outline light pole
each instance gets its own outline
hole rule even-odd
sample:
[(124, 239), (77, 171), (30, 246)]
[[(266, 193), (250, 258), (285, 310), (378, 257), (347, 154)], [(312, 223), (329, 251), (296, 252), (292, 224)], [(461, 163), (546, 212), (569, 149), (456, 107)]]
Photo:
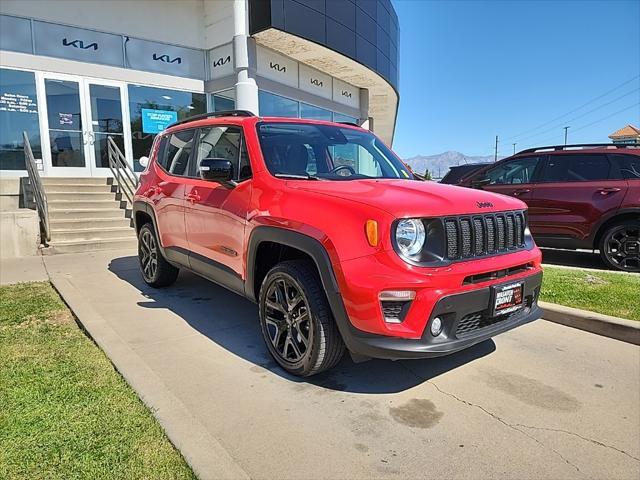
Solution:
[(516, 144), (518, 143), (514, 143), (512, 144), (513, 146), (513, 153), (515, 156), (516, 150)]
[(567, 145), (567, 143), (568, 129), (571, 127), (569, 126), (565, 126), (564, 129), (564, 145)]

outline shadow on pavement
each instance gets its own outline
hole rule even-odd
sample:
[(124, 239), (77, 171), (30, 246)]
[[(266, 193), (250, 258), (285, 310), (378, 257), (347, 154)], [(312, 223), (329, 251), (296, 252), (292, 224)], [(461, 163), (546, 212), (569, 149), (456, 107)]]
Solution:
[(566, 250), (541, 248), (543, 255), (543, 263), (562, 266), (569, 266), (581, 268), (602, 269), (611, 270), (601, 259), (598, 253), (583, 251)]
[(192, 273), (182, 271), (174, 286), (162, 289), (151, 288), (143, 280), (139, 272), (137, 256), (114, 258), (109, 265), (109, 270), (122, 280), (137, 288), (148, 300), (137, 303), (143, 308), (168, 309), (184, 319), (190, 326), (230, 352), (272, 373), (295, 383), (309, 383), (326, 389), (358, 393), (394, 393), (411, 388), (441, 374), (469, 363), (494, 351), (495, 342), (488, 340), (455, 354), (431, 359), (404, 361), (373, 360), (356, 365), (346, 353), (341, 362), (330, 371), (308, 378), (293, 377), (284, 372), (270, 356), (265, 346), (259, 327), (257, 306), (248, 300)]

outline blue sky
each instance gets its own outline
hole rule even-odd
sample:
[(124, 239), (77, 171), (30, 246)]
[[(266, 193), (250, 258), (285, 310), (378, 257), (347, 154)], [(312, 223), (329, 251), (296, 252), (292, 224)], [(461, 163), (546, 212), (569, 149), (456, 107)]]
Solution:
[(533, 146), (564, 143), (564, 125), (569, 125), (569, 143), (609, 141), (607, 135), (630, 122), (640, 127), (640, 1), (469, 1), (393, 0), (400, 22), (400, 105), (393, 148), (403, 158), (421, 154), (434, 154), (449, 150), (457, 150), (469, 155), (492, 155), (496, 133), (500, 138), (499, 151), (501, 155), (512, 154), (514, 141), (517, 149)]

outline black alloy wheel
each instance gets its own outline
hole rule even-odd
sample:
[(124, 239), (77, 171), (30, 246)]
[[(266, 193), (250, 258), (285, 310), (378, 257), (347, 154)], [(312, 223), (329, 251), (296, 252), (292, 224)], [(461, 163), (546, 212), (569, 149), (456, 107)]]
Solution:
[(153, 287), (159, 288), (168, 286), (174, 283), (179, 273), (179, 269), (169, 263), (163, 256), (152, 224), (147, 223), (142, 226), (138, 235), (138, 255), (140, 270), (144, 280), (148, 284)]
[(606, 231), (603, 236), (601, 241), (600, 250), (601, 255), (606, 264), (613, 268), (624, 271), (631, 272), (640, 272), (640, 222), (628, 221), (613, 226)]
[(296, 281), (288, 275), (282, 273), (273, 280), (267, 289), (265, 304), (265, 316), (266, 330), (271, 343), (281, 359), (292, 364), (299, 362), (308, 350), (313, 339), (313, 331), (311, 327), (311, 320), (308, 302)]
[(262, 283), (259, 298), (260, 321), (263, 337), (270, 354), (283, 369), (292, 374), (300, 376), (311, 376), (335, 366), (344, 354), (345, 346), (332, 315), (328, 302), (315, 266), (312, 262), (304, 260), (289, 260), (278, 264), (269, 271)]
[(155, 238), (152, 232), (148, 229), (143, 229), (140, 234), (139, 241), (139, 257), (142, 273), (144, 278), (148, 283), (153, 281), (156, 277), (158, 265), (158, 250)]

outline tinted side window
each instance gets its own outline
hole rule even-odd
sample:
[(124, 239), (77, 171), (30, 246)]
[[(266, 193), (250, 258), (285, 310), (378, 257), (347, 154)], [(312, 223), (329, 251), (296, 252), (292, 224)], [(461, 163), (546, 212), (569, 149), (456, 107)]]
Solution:
[(174, 175), (183, 176), (187, 174), (187, 168), (193, 145), (195, 130), (184, 130), (171, 135), (165, 149), (166, 152), (164, 162), (161, 164), (166, 171)]
[(564, 155), (550, 156), (544, 171), (542, 181), (547, 182), (572, 182), (602, 180), (609, 178), (610, 166), (608, 159), (605, 155), (595, 154), (590, 155)]
[(504, 162), (498, 166), (490, 170), (486, 173), (486, 177), (490, 180), (489, 184), (499, 185), (502, 184), (521, 184), (532, 183), (535, 170), (541, 159), (538, 155), (531, 157), (523, 157)]
[(164, 136), (159, 139), (159, 143), (157, 151), (156, 162), (164, 169), (166, 169), (166, 147), (168, 143), (168, 136)]
[(615, 154), (609, 157), (616, 163), (621, 174), (623, 179), (640, 179), (640, 156), (635, 155)]
[(196, 160), (196, 172), (199, 171), (199, 167), (202, 160), (208, 158), (228, 159), (233, 165), (233, 178), (237, 180), (243, 180), (251, 177), (251, 170), (249, 160), (242, 136), (240, 128), (236, 127), (222, 126), (201, 128)]

